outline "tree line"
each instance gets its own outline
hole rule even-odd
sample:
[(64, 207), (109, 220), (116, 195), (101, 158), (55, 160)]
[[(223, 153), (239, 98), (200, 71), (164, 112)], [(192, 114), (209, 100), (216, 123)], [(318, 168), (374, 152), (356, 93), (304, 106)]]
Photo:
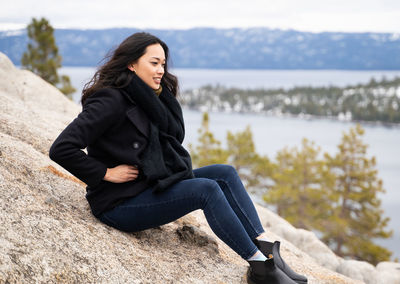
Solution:
[(248, 191), (262, 196), (265, 202), (275, 210), (278, 214), (296, 227), (316, 232), (327, 245), (339, 256), (366, 261), (375, 264), (381, 261), (388, 261), (392, 254), (389, 250), (373, 242), (378, 238), (390, 238), (393, 232), (387, 229), (389, 218), (383, 216), (383, 212), (378, 194), (385, 192), (382, 181), (378, 176), (375, 157), (367, 157), (367, 146), (362, 140), (365, 130), (358, 124), (343, 135), (336, 154), (321, 153), (321, 149), (315, 143), (304, 138), (300, 147), (284, 148), (277, 153), (274, 161), (267, 156), (258, 154), (255, 149), (250, 126), (241, 132), (233, 133), (228, 131), (226, 136), (227, 146), (223, 148), (220, 141), (215, 138), (209, 127), (209, 117), (207, 111), (203, 115), (202, 124), (198, 131), (199, 135), (197, 145), (189, 144), (189, 150), (191, 154), (194, 168), (216, 163), (229, 164), (235, 167)]
[(342, 120), (365, 121), (388, 123), (400, 123), (400, 76), (390, 80), (383, 77), (379, 82), (373, 78), (367, 83), (344, 87), (296, 87), (288, 90), (282, 89), (249, 89), (229, 88), (222, 86), (214, 86), (208, 85), (200, 88), (188, 90), (183, 93), (182, 104), (192, 109), (209, 111), (248, 112), (278, 115), (286, 114), (298, 116), (311, 116), (337, 118)]

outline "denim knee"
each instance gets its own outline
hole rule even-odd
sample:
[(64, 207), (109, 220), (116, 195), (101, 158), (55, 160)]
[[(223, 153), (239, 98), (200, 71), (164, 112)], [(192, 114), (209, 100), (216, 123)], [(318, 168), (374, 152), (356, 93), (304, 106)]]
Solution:
[(215, 168), (213, 169), (218, 172), (221, 176), (228, 176), (237, 175), (237, 173), (236, 169), (232, 165), (224, 164), (215, 164), (211, 166)]
[(217, 182), (211, 179), (203, 178), (196, 178), (198, 186), (198, 188), (193, 188), (194, 192), (199, 195), (201, 199), (203, 204), (202, 209), (212, 202), (214, 202), (218, 200), (223, 197), (224, 197), (222, 190)]

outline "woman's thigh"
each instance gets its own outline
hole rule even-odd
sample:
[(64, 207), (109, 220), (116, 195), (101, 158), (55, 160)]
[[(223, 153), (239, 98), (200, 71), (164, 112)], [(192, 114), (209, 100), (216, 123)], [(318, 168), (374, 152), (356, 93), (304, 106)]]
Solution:
[(218, 183), (210, 179), (202, 178), (195, 178), (181, 181), (171, 186), (163, 192), (154, 194), (150, 188), (136, 196), (125, 201), (116, 207), (100, 215), (99, 219), (103, 222), (120, 230), (131, 232), (138, 231), (159, 226), (173, 221), (195, 210), (204, 208), (210, 198), (215, 198), (215, 195), (223, 195)]

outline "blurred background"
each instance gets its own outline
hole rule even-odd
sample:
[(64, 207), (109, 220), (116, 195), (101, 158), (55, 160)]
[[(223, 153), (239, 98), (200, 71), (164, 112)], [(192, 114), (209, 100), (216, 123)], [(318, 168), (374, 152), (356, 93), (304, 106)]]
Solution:
[[(332, 224), (339, 228), (354, 226), (354, 222), (365, 225), (358, 232), (358, 237), (348, 235), (349, 248), (368, 244), (365, 254), (349, 254), (344, 251), (335, 251), (341, 255), (375, 262), (385, 260), (397, 260), (400, 256), (400, 222), (398, 218), (400, 203), (400, 151), (398, 146), (400, 141), (400, 2), (395, 0), (318, 1), (314, 0), (296, 1), (227, 0), (219, 1), (122, 1), (84, 1), (17, 0), (3, 5), (0, 11), (0, 51), (4, 53), (19, 67), (30, 69), (29, 63), (22, 63), (23, 55), (35, 39), (28, 35), (27, 28), (34, 20), (46, 19), (54, 30), (53, 37), (62, 63), (57, 70), (59, 76), (66, 75), (72, 88), (63, 89), (72, 100), (78, 104), (83, 86), (93, 75), (105, 56), (125, 38), (135, 32), (147, 31), (161, 38), (169, 46), (171, 54), (171, 72), (178, 76), (186, 125), (185, 145), (189, 147), (197, 167), (214, 159), (206, 160), (196, 159), (201, 151), (219, 150), (226, 151), (226, 155), (218, 157), (217, 161), (234, 164), (239, 170), (254, 200), (274, 210), (297, 226), (315, 231), (333, 250), (337, 249), (337, 238), (320, 227), (327, 225), (317, 217), (326, 216), (326, 212), (340, 211), (346, 202), (338, 180), (346, 174), (338, 162), (345, 153), (337, 146), (349, 144), (360, 150), (352, 156), (360, 158), (356, 183), (348, 185), (361, 197), (348, 200), (357, 209), (347, 215), (332, 215)], [(293, 217), (293, 212), (283, 209), (299, 206), (299, 191), (309, 197), (316, 193), (307, 191), (316, 188), (332, 197), (326, 205), (319, 201), (321, 212), (306, 212), (314, 221), (300, 222)], [(315, 172), (328, 168), (334, 177), (319, 174), (319, 179), (310, 183), (305, 190), (300, 183), (301, 168), (295, 168), (299, 159), (308, 153), (320, 167)], [(282, 169), (284, 155), (292, 164), (284, 169), (288, 181), (277, 176), (277, 169)], [(200, 137), (208, 133), (214, 138), (203, 146)], [(236, 141), (238, 149), (250, 148), (243, 152), (231, 150), (232, 141)], [(282, 199), (293, 198), (292, 205), (282, 204)], [(244, 162), (239, 160), (250, 152), (254, 155)], [(310, 149), (302, 138), (315, 143)], [(283, 184), (290, 184), (293, 190), (289, 192)], [(248, 144), (241, 142), (240, 137), (247, 137)], [(314, 155), (309, 154), (318, 147), (320, 151)], [(353, 130), (353, 140), (346, 140), (346, 135), (351, 136)], [(376, 205), (375, 198), (382, 202)], [(333, 177), (333, 183), (326, 184)], [(379, 253), (386, 250), (391, 253)]]

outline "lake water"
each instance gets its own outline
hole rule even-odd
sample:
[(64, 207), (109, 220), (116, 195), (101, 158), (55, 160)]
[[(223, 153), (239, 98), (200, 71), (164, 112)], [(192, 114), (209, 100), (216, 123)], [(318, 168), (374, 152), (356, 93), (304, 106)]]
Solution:
[[(325, 119), (303, 119), (288, 117), (278, 117), (255, 114), (244, 114), (210, 113), (210, 129), (224, 145), (227, 131), (243, 131), (246, 126), (250, 124), (257, 152), (265, 155), (274, 160), (276, 152), (287, 146), (300, 146), (303, 137), (313, 141), (321, 148), (321, 152), (335, 153), (343, 131), (347, 131), (355, 123), (336, 121)], [(345, 86), (350, 84), (367, 83), (372, 77), (379, 81), (384, 76), (389, 79), (400, 75), (400, 71), (352, 71), (330, 70), (219, 70), (197, 69), (178, 69), (171, 71), (179, 77), (182, 89), (195, 88), (207, 84), (231, 86), (245, 88), (290, 88), (296, 86)], [(386, 193), (381, 195), (382, 205), (386, 216), (391, 218), (389, 228), (394, 230), (394, 236), (390, 239), (376, 241), (381, 245), (387, 247), (394, 253), (394, 257), (400, 258), (400, 218), (398, 218), (400, 205), (400, 126), (391, 128), (369, 124), (363, 124), (365, 133), (363, 141), (369, 145), (367, 155), (376, 157), (379, 176), (383, 181)], [(184, 109), (184, 114), (186, 130), (184, 145), (197, 142), (197, 130), (200, 126), (202, 116), (200, 112)], [(95, 69), (91, 67), (63, 67), (60, 73), (69, 75), (73, 84), (80, 92), (84, 84), (94, 73)], [(80, 95), (77, 91), (74, 97), (75, 102), (79, 100)]]
[[(171, 70), (172, 73), (178, 76), (181, 90), (200, 87), (204, 85), (210, 84), (214, 85), (219, 84), (229, 87), (248, 88), (283, 88), (287, 89), (296, 86), (310, 86), (319, 87), (328, 85), (343, 87), (351, 84), (366, 83), (372, 78), (380, 80), (384, 77), (390, 79), (400, 75), (400, 70), (392, 71), (357, 71), (335, 70), (230, 70), (220, 69), (222, 70), (208, 69), (192, 69), (180, 68)], [(75, 101), (79, 100), (81, 90), (83, 86), (93, 75), (95, 71), (95, 67), (64, 67), (60, 69), (60, 74), (66, 74), (70, 76), (73, 85), (78, 90), (74, 95)]]

